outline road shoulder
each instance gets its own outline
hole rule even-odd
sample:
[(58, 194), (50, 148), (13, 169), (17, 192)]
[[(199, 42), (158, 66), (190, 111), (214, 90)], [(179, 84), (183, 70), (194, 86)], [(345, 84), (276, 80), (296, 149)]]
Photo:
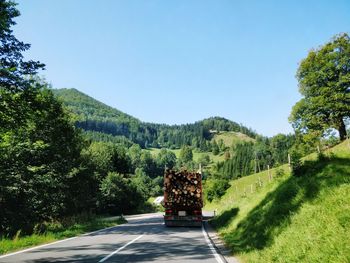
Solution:
[(225, 259), (227, 263), (239, 263), (238, 259), (231, 255), (231, 251), (226, 247), (224, 243), (220, 238), (218, 234), (212, 226), (206, 221), (205, 223), (204, 221), (204, 226), (210, 240), (213, 244), (215, 248), (221, 256)]

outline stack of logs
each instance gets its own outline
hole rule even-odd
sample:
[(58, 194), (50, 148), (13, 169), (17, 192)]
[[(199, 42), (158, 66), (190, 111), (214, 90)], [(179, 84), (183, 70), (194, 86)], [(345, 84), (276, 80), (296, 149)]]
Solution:
[(202, 197), (201, 173), (190, 172), (185, 170), (181, 171), (176, 171), (167, 169), (165, 170), (164, 181), (165, 200), (164, 207), (171, 207), (175, 206), (184, 208), (201, 207), (203, 206)]

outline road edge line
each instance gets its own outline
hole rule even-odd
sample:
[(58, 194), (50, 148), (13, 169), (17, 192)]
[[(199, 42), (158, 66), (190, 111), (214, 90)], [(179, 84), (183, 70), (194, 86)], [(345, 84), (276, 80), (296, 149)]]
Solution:
[(80, 236), (75, 236), (70, 238), (59, 240), (49, 243), (36, 246), (32, 247), (22, 250), (18, 251), (3, 255), (0, 256), (0, 260), (2, 258), (4, 258), (18, 254), (19, 254), (33, 250), (45, 247), (51, 245), (52, 245), (66, 241), (68, 241), (79, 237)]
[(29, 251), (41, 248), (52, 245), (67, 241), (84, 236), (87, 236), (96, 233), (106, 230), (118, 227), (122, 225), (122, 224), (118, 225), (117, 225), (105, 228), (91, 232), (82, 234), (72, 237), (55, 241), (48, 243), (32, 247), (14, 252), (8, 254), (0, 255), (0, 259), (3, 258), (4, 258), (18, 254), (24, 253)]
[(202, 228), (202, 232), (209, 247), (212, 253), (215, 257), (216, 261), (219, 263), (227, 263), (226, 259), (220, 254), (218, 252), (211, 240), (206, 230), (205, 225), (203, 222)]

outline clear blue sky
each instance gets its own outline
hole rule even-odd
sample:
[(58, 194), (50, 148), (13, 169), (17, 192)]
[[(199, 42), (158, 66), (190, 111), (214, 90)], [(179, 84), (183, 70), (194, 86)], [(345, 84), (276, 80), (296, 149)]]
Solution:
[(75, 88), (107, 104), (147, 122), (174, 124), (188, 123), (212, 116), (222, 116), (250, 127), (262, 134), (270, 136), (280, 133), (287, 133), (293, 131), (287, 119), (293, 105), (300, 99), (295, 74), (300, 60), (304, 58), (309, 50), (327, 42), (334, 34), (350, 31), (350, 1), (324, 1), (320, 0), (302, 1), (223, 1), (205, 1), (105, 0), (101, 1), (83, 0), (20, 0), (18, 7), (22, 14), (16, 21), (15, 34), (20, 39), (33, 45), (26, 56), (45, 63), (47, 69), (42, 73), (54, 88)]

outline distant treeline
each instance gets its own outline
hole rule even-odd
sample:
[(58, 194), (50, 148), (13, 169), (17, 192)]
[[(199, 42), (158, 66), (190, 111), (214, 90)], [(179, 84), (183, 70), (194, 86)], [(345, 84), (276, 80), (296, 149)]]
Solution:
[(231, 180), (265, 170), (270, 166), (271, 168), (288, 162), (288, 153), (295, 143), (295, 135), (290, 135), (279, 134), (271, 138), (259, 136), (256, 139), (255, 143), (249, 142), (240, 143), (232, 147), (229, 156), (226, 161), (217, 163), (215, 167), (217, 174), (222, 178)]
[(77, 115), (76, 126), (87, 131), (94, 131), (115, 136), (124, 136), (133, 142), (138, 144), (143, 148), (153, 147), (156, 148), (179, 148), (184, 145), (192, 146), (203, 151), (207, 151), (211, 147), (208, 143), (211, 139), (215, 131), (231, 131), (243, 133), (253, 138), (258, 135), (251, 129), (221, 117), (213, 117), (191, 124), (175, 125), (171, 125), (147, 123), (142, 122), (137, 119), (95, 100), (92, 98), (74, 89), (61, 89), (52, 91), (60, 98), (70, 111)]

